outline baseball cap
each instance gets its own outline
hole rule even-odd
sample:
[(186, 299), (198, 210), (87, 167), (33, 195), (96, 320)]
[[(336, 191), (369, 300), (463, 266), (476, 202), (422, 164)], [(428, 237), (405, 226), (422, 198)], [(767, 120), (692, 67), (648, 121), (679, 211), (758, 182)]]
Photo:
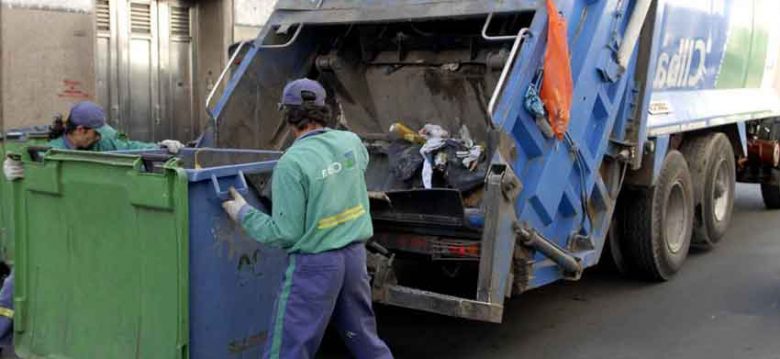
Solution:
[(71, 123), (77, 126), (81, 126), (94, 129), (103, 137), (110, 138), (114, 136), (116, 132), (112, 127), (106, 124), (106, 116), (104, 110), (98, 105), (90, 101), (81, 101), (72, 106), (68, 120)]
[(302, 105), (306, 102), (311, 102), (315, 105), (325, 107), (326, 92), (322, 85), (319, 82), (304, 78), (290, 82), (284, 88), (281, 105)]

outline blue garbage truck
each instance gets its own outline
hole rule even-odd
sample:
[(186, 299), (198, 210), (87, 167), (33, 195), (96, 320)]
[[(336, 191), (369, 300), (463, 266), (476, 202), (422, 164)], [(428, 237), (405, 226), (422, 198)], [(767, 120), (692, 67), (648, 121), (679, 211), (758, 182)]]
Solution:
[[(713, 249), (724, 236), (732, 216), (736, 181), (760, 184), (767, 208), (780, 209), (780, 78), (777, 71), (780, 40), (775, 14), (780, 13), (780, 3), (767, 0), (560, 0), (550, 2), (533, 0), (490, 1), (410, 0), (281, 0), (256, 40), (237, 46), (225, 72), (221, 95), (209, 97), (210, 128), (199, 141), (201, 146), (283, 150), (292, 140), (276, 108), (282, 88), (290, 80), (301, 77), (317, 78), (328, 89), (334, 127), (352, 130), (364, 140), (372, 159), (367, 174), (375, 232), (369, 263), (375, 302), (482, 321), (501, 322), (506, 298), (561, 280), (576, 280), (607, 256), (623, 272), (651, 282), (669, 280), (681, 269), (691, 246)], [(552, 123), (549, 104), (543, 97), (545, 78), (570, 74), (572, 90), (561, 94), (569, 100), (568, 126)], [(569, 55), (562, 68), (549, 67), (551, 21), (557, 15), (565, 21), (563, 46)], [(431, 146), (430, 139), (409, 133), (399, 135), (398, 128), (421, 129), (433, 127), (446, 131), (442, 147)], [(273, 197), (267, 182), (248, 179), (262, 200), (272, 207)]]

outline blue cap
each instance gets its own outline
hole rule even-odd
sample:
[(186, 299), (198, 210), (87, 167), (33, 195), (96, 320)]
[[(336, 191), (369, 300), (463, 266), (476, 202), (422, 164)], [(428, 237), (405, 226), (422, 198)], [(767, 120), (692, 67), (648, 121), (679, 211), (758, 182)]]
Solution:
[(104, 111), (98, 104), (88, 101), (77, 102), (71, 109), (68, 121), (77, 126), (81, 126), (94, 129), (103, 137), (110, 138), (116, 136), (116, 131), (110, 126), (106, 124), (106, 116)]
[[(287, 84), (284, 88), (281, 105), (303, 105), (305, 99), (319, 106), (325, 107), (326, 92), (322, 85), (319, 82), (304, 78), (293, 81)], [(308, 95), (311, 98), (307, 98)]]
[(98, 129), (106, 124), (106, 116), (104, 110), (98, 105), (89, 101), (84, 101), (77, 103), (71, 108), (68, 120), (71, 123), (77, 126), (81, 126), (94, 129)]

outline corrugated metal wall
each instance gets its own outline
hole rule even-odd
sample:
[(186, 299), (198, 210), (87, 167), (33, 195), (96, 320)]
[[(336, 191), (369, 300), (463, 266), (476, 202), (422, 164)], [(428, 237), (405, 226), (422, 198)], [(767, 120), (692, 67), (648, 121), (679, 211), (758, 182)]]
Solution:
[(170, 138), (191, 140), (198, 131), (194, 108), (193, 88), (194, 46), (192, 21), (196, 14), (188, 3), (176, 1), (134, 0), (97, 0), (96, 23), (98, 101), (109, 111), (111, 124), (127, 133), (131, 138), (148, 141)]

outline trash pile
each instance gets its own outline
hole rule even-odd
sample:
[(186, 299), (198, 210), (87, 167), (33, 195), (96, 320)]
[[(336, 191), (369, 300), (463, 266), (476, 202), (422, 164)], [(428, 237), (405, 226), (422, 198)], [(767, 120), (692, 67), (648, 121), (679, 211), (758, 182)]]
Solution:
[(487, 171), (487, 166), (485, 146), (475, 143), (466, 126), (462, 126), (457, 137), (451, 136), (449, 132), (439, 125), (427, 124), (418, 131), (413, 130), (401, 123), (394, 123), (390, 128), (391, 136), (394, 140), (387, 150), (392, 174), (400, 180), (409, 183), (413, 188), (419, 178), (422, 188), (452, 188), (463, 192), (472, 190), (482, 185)]

